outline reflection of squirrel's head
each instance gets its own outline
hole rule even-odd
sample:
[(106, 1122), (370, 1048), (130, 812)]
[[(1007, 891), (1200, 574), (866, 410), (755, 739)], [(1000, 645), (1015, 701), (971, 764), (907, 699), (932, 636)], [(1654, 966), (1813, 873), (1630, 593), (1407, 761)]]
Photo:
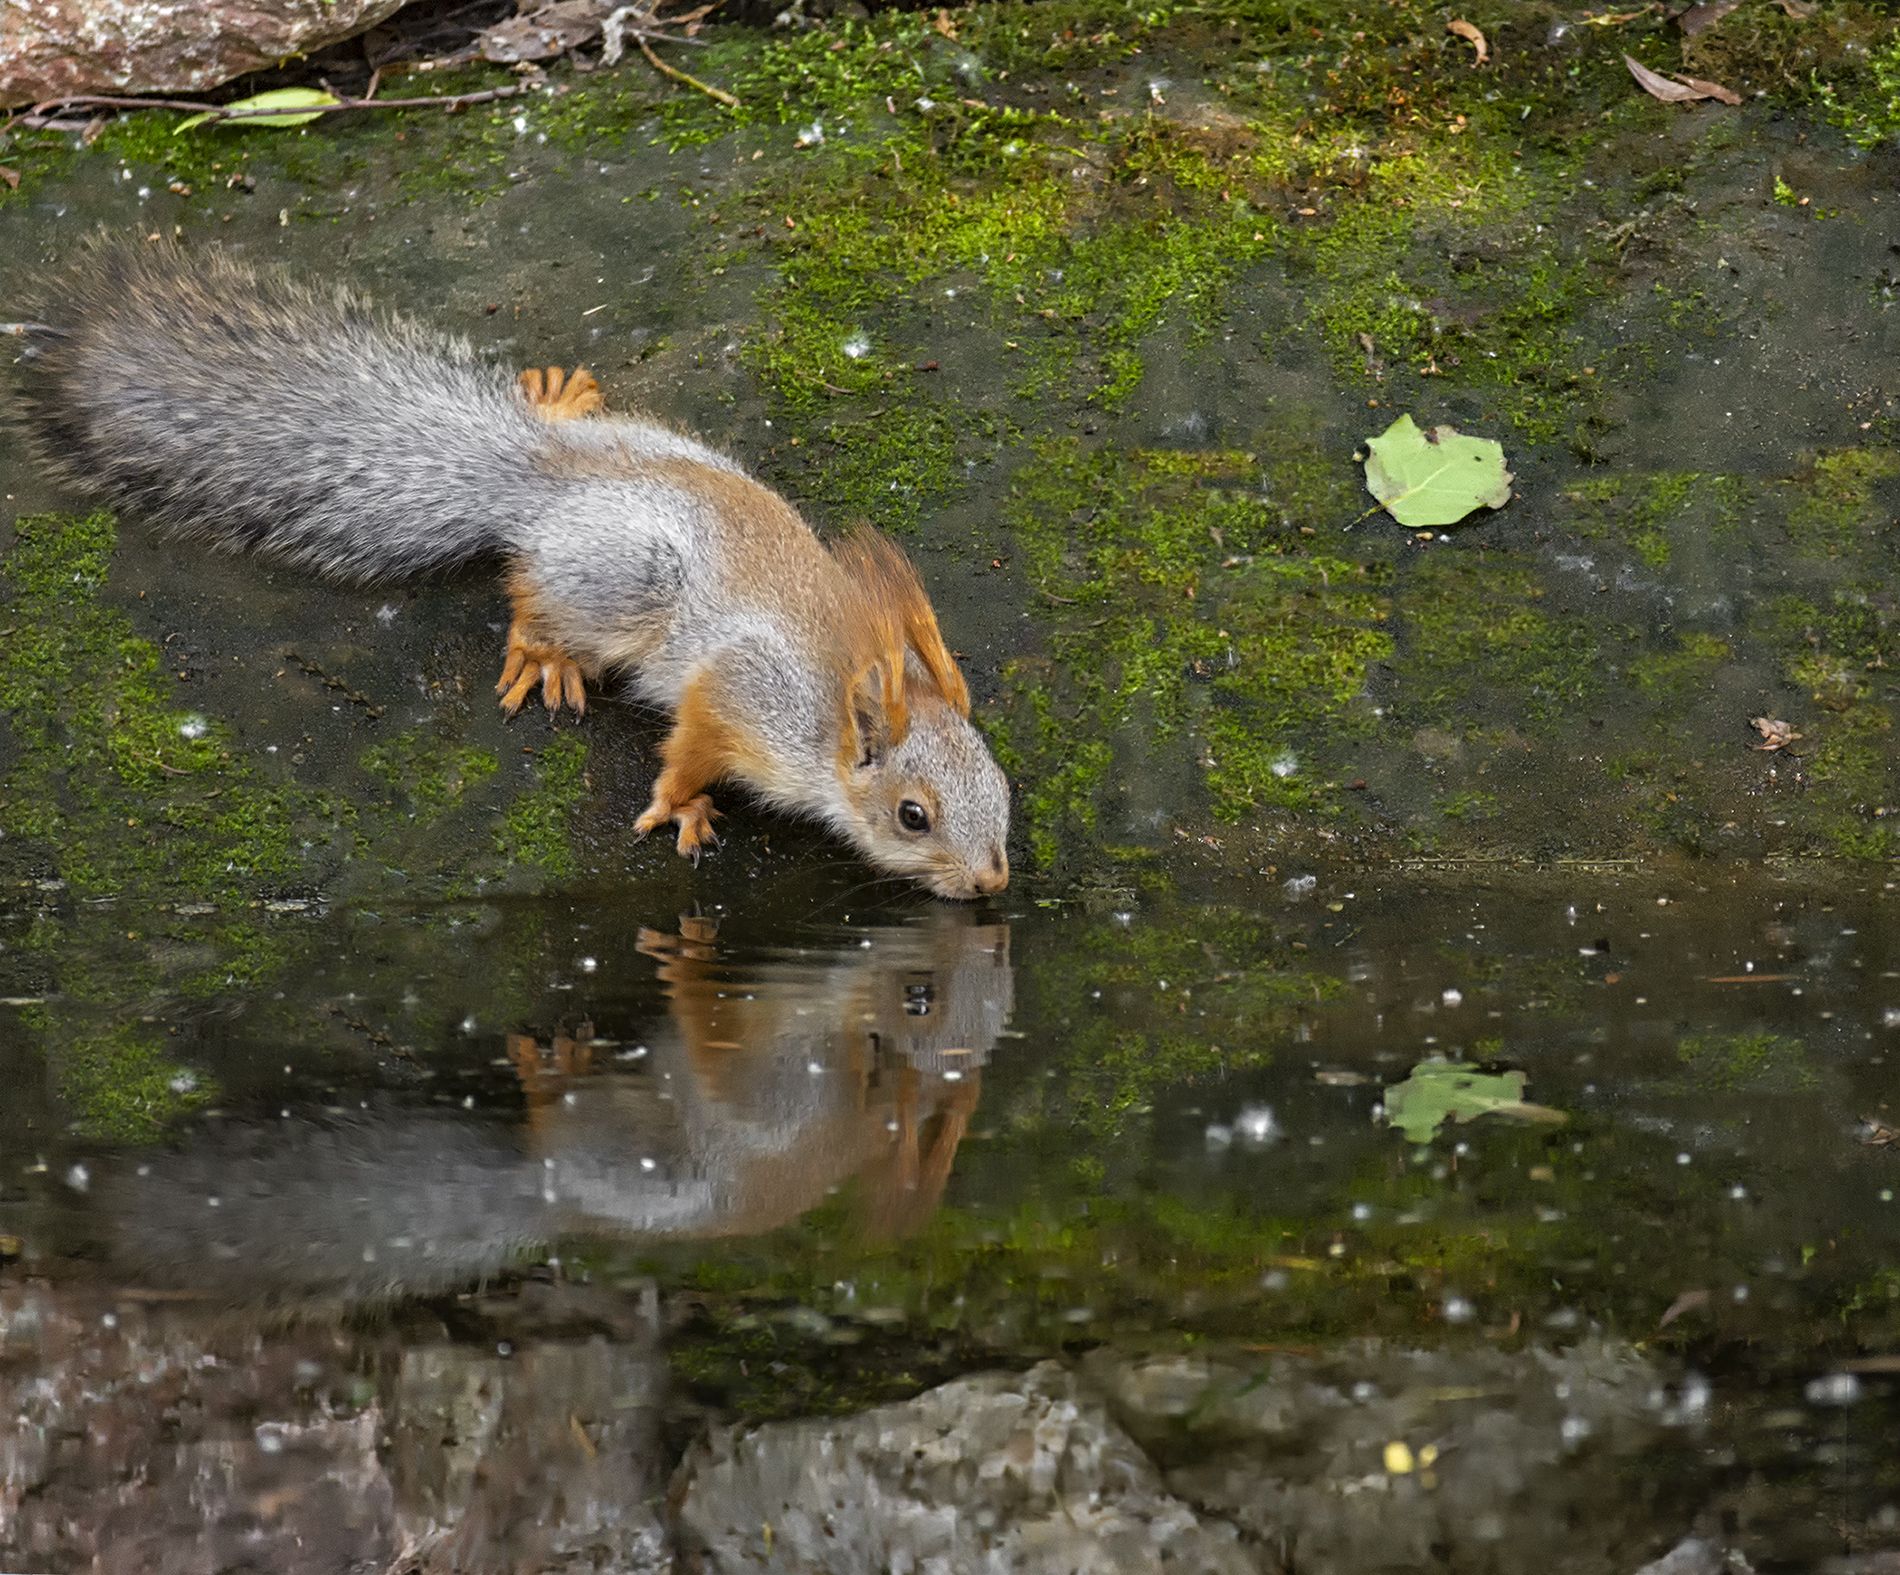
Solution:
[(969, 718), (969, 690), (946, 645), (915, 569), (894, 544), (873, 532), (862, 530), (832, 547), (851, 591), (843, 616), (853, 620), (840, 716), (838, 769), (844, 793), (836, 825), (879, 868), (916, 879), (940, 896), (962, 900), (1001, 892), (1008, 884), (1009, 795), (1007, 782)]
[(1006, 925), (937, 924), (874, 934), (872, 947), (861, 955), (867, 964), (854, 977), (853, 1003), (863, 1029), (874, 1037), (877, 1049), (924, 1073), (975, 1070), (988, 1061), (1013, 1009), (1013, 978)]

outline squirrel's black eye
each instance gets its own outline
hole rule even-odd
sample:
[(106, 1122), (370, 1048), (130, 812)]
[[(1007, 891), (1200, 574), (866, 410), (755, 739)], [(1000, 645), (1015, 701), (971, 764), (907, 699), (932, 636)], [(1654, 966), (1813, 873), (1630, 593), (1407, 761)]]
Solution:
[(927, 832), (930, 828), (930, 817), (923, 806), (914, 801), (906, 800), (901, 802), (898, 811), (899, 822), (905, 830), (919, 834)]

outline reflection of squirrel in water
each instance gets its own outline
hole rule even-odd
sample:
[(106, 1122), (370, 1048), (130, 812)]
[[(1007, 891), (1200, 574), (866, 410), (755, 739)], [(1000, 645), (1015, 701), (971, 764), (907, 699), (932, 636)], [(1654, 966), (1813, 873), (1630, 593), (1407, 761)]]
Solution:
[(271, 554), (346, 582), (422, 573), (493, 553), (505, 557), (514, 614), (499, 691), (511, 714), (537, 686), (546, 707), (584, 709), (583, 680), (626, 669), (638, 696), (675, 714), (642, 832), (676, 822), (679, 852), (695, 857), (712, 835), (709, 785), (733, 778), (778, 806), (823, 820), (877, 865), (953, 898), (996, 892), (1006, 886), (1007, 784), (968, 719), (969, 693), (913, 567), (890, 541), (867, 529), (825, 548), (786, 501), (703, 443), (645, 419), (584, 419), (602, 402), (591, 374), (530, 371), (517, 380), (478, 363), (466, 344), (372, 310), (352, 295), (263, 278), (222, 257), (104, 246), (48, 289), (42, 324), (26, 324), (25, 417), (47, 460), (74, 484), (178, 531)]
[(981, 1069), (1007, 1025), (1014, 993), (1006, 927), (968, 924), (940, 911), (932, 922), (878, 930), (828, 957), (745, 965), (722, 961), (703, 927), (683, 923), (680, 937), (643, 934), (641, 948), (659, 960), (667, 1013), (642, 1046), (590, 1044), (589, 1035), (559, 1036), (546, 1051), (530, 1035), (511, 1036), (508, 1046), (528, 1099), (525, 1131), (476, 1113), (389, 1107), (327, 1123), (211, 1126), (183, 1150), (97, 1164), (85, 1207), (108, 1237), (100, 1252), (114, 1276), (158, 1290), (189, 1287), (225, 1301), (306, 1306), (454, 1290), (563, 1235), (676, 1239), (763, 1232), (793, 1220), (853, 1177), (870, 1227), (898, 1233), (920, 1224), (937, 1205), (979, 1094)]

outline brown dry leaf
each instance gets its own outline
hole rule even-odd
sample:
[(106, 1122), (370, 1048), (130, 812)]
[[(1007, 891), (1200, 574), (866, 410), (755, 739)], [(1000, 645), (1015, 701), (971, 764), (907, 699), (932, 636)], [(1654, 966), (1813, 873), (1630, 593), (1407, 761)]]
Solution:
[(1776, 0), (1786, 15), (1797, 20), (1805, 20), (1811, 18), (1819, 9), (1818, 0)]
[(935, 14), (931, 24), (934, 30), (946, 39), (954, 40), (958, 38), (957, 24), (947, 9), (938, 9)]
[(1743, 103), (1742, 95), (1720, 84), (1679, 73), (1673, 73), (1677, 81), (1696, 90), (1699, 96), (1715, 100), (1732, 107), (1739, 106)]
[(1647, 93), (1662, 102), (1681, 103), (1712, 99), (1731, 105), (1739, 105), (1742, 101), (1739, 95), (1718, 84), (1677, 74), (1677, 79), (1673, 81), (1649, 69), (1626, 53), (1623, 57), (1631, 73)]
[(1675, 22), (1685, 36), (1692, 37), (1714, 26), (1741, 4), (1743, 0), (1703, 0), (1676, 15)]
[(605, 16), (614, 7), (606, 0), (556, 0), (550, 4), (540, 6), (483, 30), (477, 42), (484, 58), (496, 64), (515, 64), (554, 58), (598, 36)]
[(1682, 1291), (1662, 1315), (1657, 1326), (1658, 1330), (1664, 1328), (1688, 1312), (1705, 1309), (1709, 1305), (1710, 1293), (1705, 1287)]
[(1900, 1131), (1872, 1117), (1863, 1117), (1859, 1140), (1865, 1146), (1889, 1147), (1900, 1144)]
[(1750, 747), (1758, 751), (1769, 752), (1781, 750), (1789, 747), (1804, 736), (1785, 721), (1766, 717), (1755, 717), (1748, 719), (1763, 741)]
[(0, 166), (0, 183), (4, 183), (10, 190), (18, 190), (21, 180), (21, 176), (17, 170), (4, 166)]
[(1484, 65), (1489, 58), (1489, 48), (1484, 33), (1473, 23), (1460, 19), (1454, 19), (1446, 23), (1448, 32), (1465, 40), (1472, 44), (1475, 50), (1474, 65)]

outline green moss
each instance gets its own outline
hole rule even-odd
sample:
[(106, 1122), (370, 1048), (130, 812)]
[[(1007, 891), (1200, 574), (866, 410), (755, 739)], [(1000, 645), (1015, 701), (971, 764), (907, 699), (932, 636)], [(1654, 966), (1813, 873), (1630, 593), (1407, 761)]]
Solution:
[(513, 862), (530, 865), (558, 878), (573, 874), (578, 866), (572, 838), (572, 817), (586, 791), (587, 744), (579, 733), (562, 731), (536, 752), (532, 767), (534, 786), (518, 795), (508, 809), (496, 837), (498, 850)]
[(1672, 650), (1647, 653), (1629, 664), (1629, 678), (1644, 695), (1656, 701), (1669, 700), (1686, 694), (1707, 681), (1718, 669), (1731, 660), (1733, 650), (1729, 642), (1704, 632), (1690, 632), (1681, 636)]
[(495, 775), (501, 762), (493, 751), (452, 744), (419, 727), (366, 750), (359, 761), (364, 770), (403, 795), (415, 817), (427, 825), (460, 803), (471, 788)]
[(1698, 1089), (1726, 1093), (1790, 1093), (1817, 1087), (1817, 1078), (1807, 1063), (1805, 1045), (1792, 1036), (1761, 1030), (1744, 1033), (1691, 1035), (1678, 1042), (1678, 1056)]
[(1484, 139), (1444, 139), (1369, 155), (1349, 188), (1331, 191), (1310, 227), (1294, 232), (1291, 257), (1310, 271), (1308, 314), (1342, 380), (1361, 386), (1385, 386), (1397, 374), (1400, 397), (1465, 386), (1483, 395), (1493, 419), (1511, 422), (1522, 439), (1540, 443), (1569, 431), (1589, 412), (1597, 384), (1582, 371), (1583, 349), (1571, 322), (1594, 287), (1584, 263), (1565, 254), (1549, 197), (1570, 179), (1563, 159), (1543, 159), (1535, 176), (1526, 176), (1506, 146)]
[(264, 782), (233, 758), (225, 731), (211, 720), (179, 708), (160, 674), (157, 647), (133, 635), (127, 619), (99, 601), (116, 535), (111, 515), (39, 516), (17, 520), (14, 546), (1, 568), (15, 632), (0, 653), (0, 698), (21, 751), (0, 792), (0, 827), (47, 845), (65, 879), (80, 893), (142, 894), (158, 900), (174, 890), (201, 900), (240, 900), (259, 878), (292, 878), (302, 869), (297, 822), (336, 813), (311, 796)]
[(1510, 555), (1436, 551), (1421, 560), (1404, 586), (1402, 648), (1398, 665), (1403, 699), (1435, 719), (1466, 725), (1502, 704), (1511, 716), (1549, 724), (1576, 713), (1602, 692), (1608, 664), (1601, 641), (1613, 633), (1595, 621), (1551, 614), (1543, 609), (1544, 587), (1535, 570)]
[(1789, 505), (1788, 526), (1797, 543), (1818, 545), (1836, 552), (1883, 526), (1888, 515), (1876, 505), (1879, 485), (1900, 474), (1900, 455), (1882, 447), (1839, 450), (1817, 458), (1810, 473), (1798, 482)]
[(63, 1103), (74, 1112), (73, 1130), (86, 1139), (137, 1144), (156, 1140), (181, 1115), (207, 1104), (216, 1096), (216, 1086), (198, 1072), (166, 1057), (151, 1030), (128, 1026), (62, 1037), (59, 1052), (51, 1063)]
[(1118, 452), (1059, 442), (1044, 445), (1016, 487), (1009, 511), (1021, 573), (1048, 604), (1049, 658), (1022, 658), (1005, 673), (1014, 697), (997, 729), (1013, 769), (1038, 784), (1024, 805), (1033, 852), (1046, 861), (1067, 834), (1085, 835), (1096, 828), (1096, 796), (1115, 766), (1186, 732), (1200, 735), (1196, 757), (1215, 812), (1233, 819), (1256, 807), (1310, 808), (1332, 799), (1321, 762), (1327, 744), (1367, 723), (1357, 704), (1369, 663), (1390, 654), (1382, 568), (1318, 551), (1261, 492), (1254, 457), (1228, 452)]

